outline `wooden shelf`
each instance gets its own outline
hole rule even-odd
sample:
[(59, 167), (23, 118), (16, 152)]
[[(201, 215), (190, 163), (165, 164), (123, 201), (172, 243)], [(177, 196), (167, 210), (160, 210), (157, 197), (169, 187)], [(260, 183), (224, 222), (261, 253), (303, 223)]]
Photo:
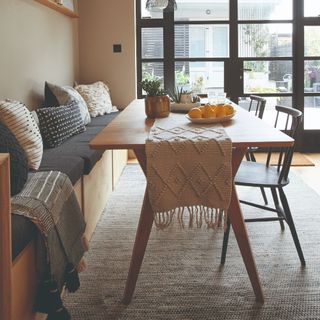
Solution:
[(67, 8), (62, 5), (60, 5), (55, 2), (51, 0), (34, 0), (52, 9), (70, 17), (75, 18), (79, 18), (79, 16), (73, 11)]

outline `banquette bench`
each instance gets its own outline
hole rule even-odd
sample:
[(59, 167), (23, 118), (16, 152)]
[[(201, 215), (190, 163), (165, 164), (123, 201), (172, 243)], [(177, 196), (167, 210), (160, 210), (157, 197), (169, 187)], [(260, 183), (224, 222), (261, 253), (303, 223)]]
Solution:
[[(56, 170), (67, 174), (71, 181), (86, 222), (86, 236), (89, 241), (109, 196), (113, 189), (127, 161), (127, 150), (102, 151), (90, 149), (89, 142), (94, 136), (114, 119), (120, 113), (117, 112), (95, 118), (87, 125), (86, 131), (77, 135), (72, 137), (58, 147), (50, 149), (45, 149), (39, 171), (45, 171)], [(33, 309), (37, 285), (37, 275), (35, 267), (35, 241), (37, 230), (33, 223), (21, 216), (15, 215), (11, 215), (12, 253), (12, 320), (30, 320), (36, 318)]]

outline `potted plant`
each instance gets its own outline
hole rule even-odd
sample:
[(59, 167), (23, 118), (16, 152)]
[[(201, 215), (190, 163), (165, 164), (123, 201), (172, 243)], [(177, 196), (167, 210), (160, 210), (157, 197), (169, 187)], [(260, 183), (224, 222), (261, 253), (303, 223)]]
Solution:
[(184, 89), (181, 93), (180, 98), (180, 103), (193, 103), (193, 96), (192, 92), (185, 90)]
[(172, 93), (171, 91), (170, 96), (170, 98), (172, 102), (172, 103), (179, 104), (191, 104), (200, 103), (200, 97), (190, 91), (183, 90), (183, 87), (176, 86), (178, 87), (174, 88), (174, 92)]
[(159, 79), (146, 79), (141, 82), (142, 89), (146, 92), (145, 103), (145, 112), (148, 118), (161, 118), (169, 116), (170, 110), (170, 100), (169, 98), (161, 87), (161, 83)]

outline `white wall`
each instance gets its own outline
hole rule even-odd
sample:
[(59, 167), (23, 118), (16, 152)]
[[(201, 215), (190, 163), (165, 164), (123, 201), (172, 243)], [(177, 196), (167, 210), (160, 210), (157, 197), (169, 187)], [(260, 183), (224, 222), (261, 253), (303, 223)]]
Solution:
[(33, 0), (0, 0), (0, 100), (7, 98), (16, 99), (25, 103), (31, 108), (36, 107), (42, 103), (43, 99), (43, 90), (45, 80), (60, 84), (72, 84), (78, 77), (78, 70), (79, 62), (78, 55), (79, 51), (78, 44), (77, 20), (71, 18), (44, 6)]
[[(136, 97), (136, 78), (135, 37), (135, 0), (78, 0), (80, 18), (79, 23), (80, 73), (80, 83), (90, 83), (99, 80), (106, 82), (109, 86), (111, 93), (113, 104), (122, 107), (126, 106)], [(122, 44), (122, 53), (113, 53), (113, 44)]]

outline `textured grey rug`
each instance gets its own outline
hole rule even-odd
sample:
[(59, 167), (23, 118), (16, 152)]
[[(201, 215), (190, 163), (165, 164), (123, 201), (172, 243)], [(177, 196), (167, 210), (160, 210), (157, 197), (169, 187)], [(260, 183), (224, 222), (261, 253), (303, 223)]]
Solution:
[[(257, 304), (235, 240), (231, 231), (226, 266), (222, 269), (218, 268), (223, 234), (205, 230), (179, 230), (176, 224), (165, 232), (153, 229), (133, 299), (129, 306), (122, 305), (121, 301), (130, 260), (135, 233), (142, 201), (145, 183), (143, 175), (138, 165), (128, 165), (110, 199), (93, 237), (88, 255), (88, 270), (81, 274), (81, 289), (75, 294), (71, 294), (66, 297), (65, 302), (74, 319), (106, 320), (117, 319), (170, 319), (174, 320), (205, 319), (320, 319), (320, 220), (319, 197), (297, 177), (292, 177), (292, 182), (286, 189), (307, 264), (306, 268), (302, 270), (288, 227), (282, 234), (278, 222), (258, 223), (248, 224), (248, 231), (266, 299), (264, 306)], [(240, 192), (242, 198), (261, 199), (260, 193), (248, 189)], [(255, 209), (245, 207), (245, 212), (251, 214)]]

